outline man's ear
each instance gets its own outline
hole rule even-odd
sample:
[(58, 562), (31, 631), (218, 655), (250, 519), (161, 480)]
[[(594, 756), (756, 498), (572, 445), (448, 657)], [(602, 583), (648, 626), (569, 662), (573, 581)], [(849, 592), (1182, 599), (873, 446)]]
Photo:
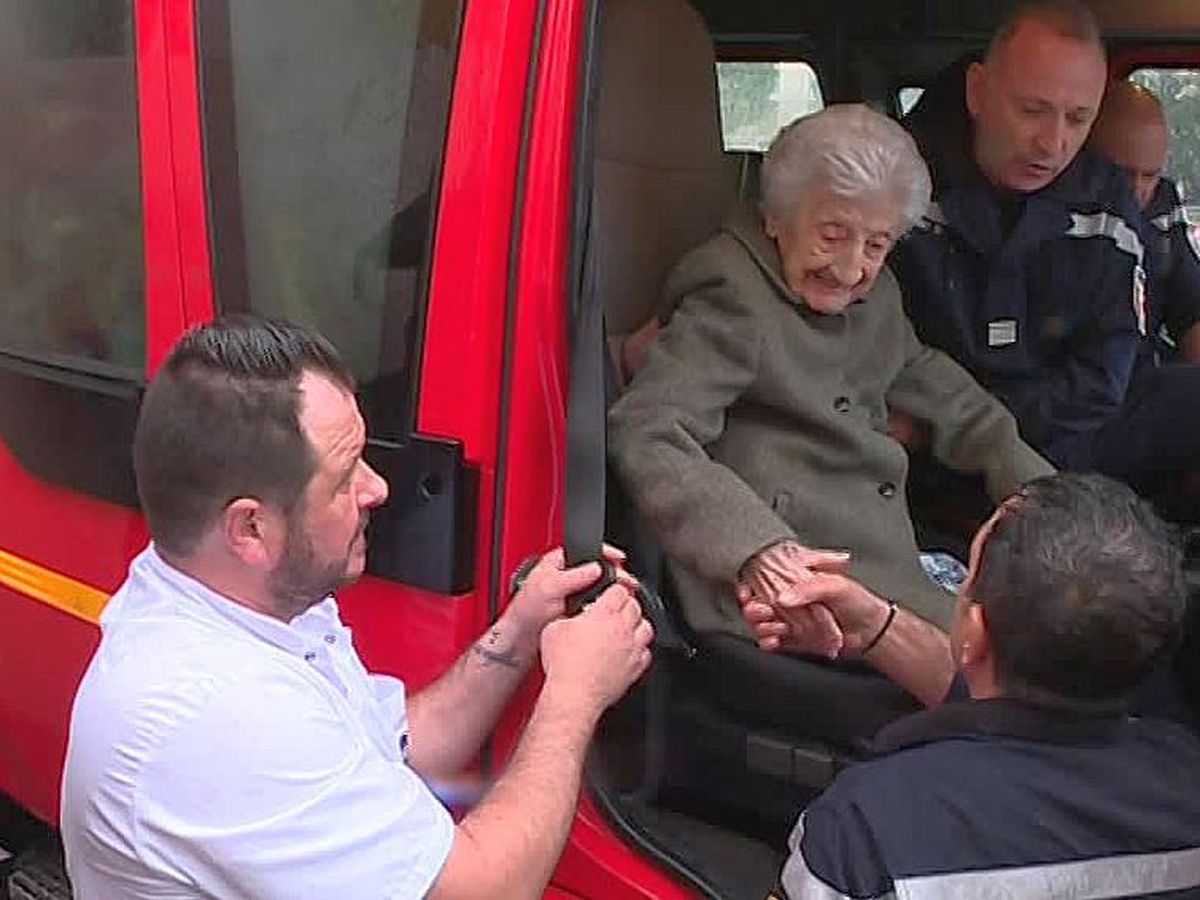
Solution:
[(282, 525), (279, 514), (256, 498), (241, 497), (226, 506), (222, 513), (222, 532), (225, 544), (229, 552), (251, 568), (273, 568), (282, 546)]
[(983, 606), (973, 602), (967, 602), (963, 610), (960, 624), (961, 634), (961, 642), (958, 651), (959, 658), (955, 660), (957, 667), (965, 673), (979, 671), (984, 668), (991, 669), (993, 652), (989, 633), (986, 624), (986, 616)]
[(983, 99), (987, 76), (986, 63), (980, 62), (973, 62), (967, 67), (965, 82), (965, 100), (968, 111), (972, 119), (978, 118)]

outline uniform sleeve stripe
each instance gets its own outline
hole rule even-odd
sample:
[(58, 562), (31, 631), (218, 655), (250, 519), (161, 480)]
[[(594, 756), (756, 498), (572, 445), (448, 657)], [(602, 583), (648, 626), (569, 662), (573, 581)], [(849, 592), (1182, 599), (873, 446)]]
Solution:
[(932, 875), (895, 879), (896, 896), (905, 900), (980, 900), (999, 897), (1057, 897), (1098, 898), (1125, 896), (1141, 896), (1200, 887), (1200, 847), (1166, 852), (1117, 856), (1071, 862)]
[(802, 814), (789, 839), (790, 854), (784, 866), (781, 878), (781, 883), (788, 900), (895, 900), (897, 895), (891, 890), (868, 897), (855, 898), (851, 895), (842, 893), (811, 871), (803, 854), (802, 843), (804, 832), (804, 815)]
[(1107, 212), (1100, 212), (1091, 214), (1071, 213), (1072, 223), (1071, 228), (1066, 232), (1066, 236), (1081, 238), (1104, 237), (1113, 241), (1119, 250), (1131, 254), (1140, 267), (1143, 257), (1143, 246), (1137, 231), (1128, 225), (1120, 216)]
[(1150, 221), (1151, 225), (1156, 229), (1162, 232), (1167, 232), (1173, 227), (1177, 225), (1182, 225), (1186, 227), (1190, 227), (1190, 222), (1185, 209), (1181, 206), (1174, 206), (1170, 211), (1154, 217)]

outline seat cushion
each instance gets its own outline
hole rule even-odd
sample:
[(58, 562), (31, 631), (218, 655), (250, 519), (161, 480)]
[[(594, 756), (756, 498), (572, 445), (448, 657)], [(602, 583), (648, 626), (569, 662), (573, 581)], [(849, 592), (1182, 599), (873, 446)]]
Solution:
[(863, 664), (825, 661), (786, 654), (765, 652), (749, 641), (723, 634), (708, 633), (696, 636), (700, 649), (693, 665), (707, 697), (743, 722), (760, 724), (795, 737), (848, 749), (873, 736), (883, 725), (921, 708), (916, 698)]

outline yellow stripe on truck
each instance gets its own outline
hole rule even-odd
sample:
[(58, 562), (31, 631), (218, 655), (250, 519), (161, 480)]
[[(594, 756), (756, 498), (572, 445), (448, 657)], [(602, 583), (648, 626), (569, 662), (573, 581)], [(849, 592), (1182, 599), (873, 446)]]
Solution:
[(99, 617), (110, 596), (106, 592), (13, 554), (0, 550), (0, 584), (92, 624), (98, 624)]

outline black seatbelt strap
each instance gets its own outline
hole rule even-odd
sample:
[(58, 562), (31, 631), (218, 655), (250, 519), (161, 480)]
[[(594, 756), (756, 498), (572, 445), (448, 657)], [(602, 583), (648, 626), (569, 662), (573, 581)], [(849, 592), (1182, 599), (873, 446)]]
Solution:
[(599, 559), (605, 528), (605, 474), (607, 447), (606, 433), (605, 346), (603, 314), (591, 234), (585, 239), (582, 283), (571, 350), (567, 420), (566, 490), (564, 520), (564, 545), (567, 565), (575, 565)]
[[(584, 229), (573, 255), (572, 277), (577, 288), (569, 374), (564, 516), (564, 552), (568, 566), (596, 560), (602, 564), (602, 577), (589, 589), (568, 599), (567, 612), (576, 613), (615, 581), (615, 572), (601, 557), (605, 530), (607, 438), (606, 348), (601, 266), (597, 263), (596, 236), (592, 229), (596, 205), (601, 202), (591, 183), (577, 184), (574, 218)], [(696, 651), (674, 625), (659, 595), (643, 586), (638, 595), (644, 614), (656, 630), (655, 647), (690, 658)], [(594, 108), (598, 81), (590, 64), (584, 74), (587, 98), (576, 153), (576, 171), (583, 177), (594, 170), (591, 112)], [(598, 25), (600, 3), (592, 3), (590, 32), (602, 41)], [(600, 58), (596, 52), (588, 60)]]
[[(602, 576), (593, 586), (568, 600), (568, 612), (576, 612), (593, 600), (616, 580), (614, 570), (601, 557), (605, 526), (607, 434), (606, 345), (600, 280), (602, 276), (595, 261), (593, 234), (589, 233), (585, 240), (580, 293), (572, 344), (567, 419), (566, 491), (564, 517), (564, 545), (567, 565), (600, 560), (603, 570)], [(696, 651), (674, 625), (660, 596), (643, 585), (638, 596), (645, 616), (656, 629), (656, 648), (678, 653), (689, 659)], [(585, 221), (590, 223), (596, 198), (592, 197)]]

